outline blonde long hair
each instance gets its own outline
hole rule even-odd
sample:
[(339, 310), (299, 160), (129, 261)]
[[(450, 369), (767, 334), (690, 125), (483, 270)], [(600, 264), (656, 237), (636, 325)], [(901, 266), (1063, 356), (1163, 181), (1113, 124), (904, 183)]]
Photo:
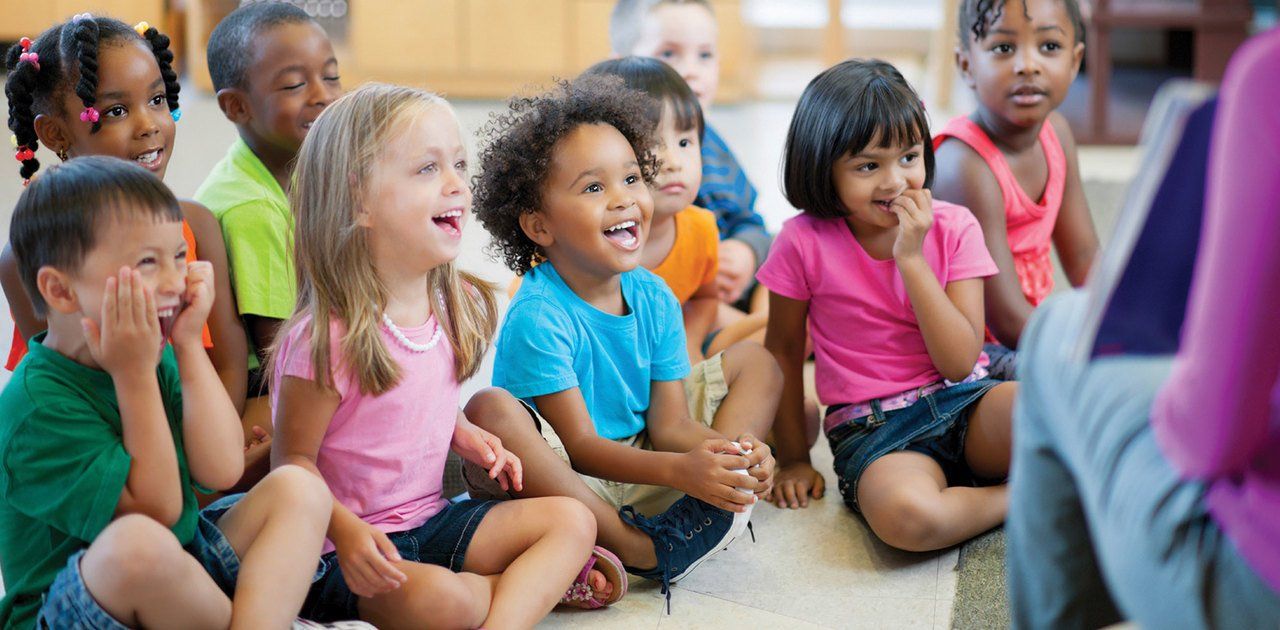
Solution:
[[(400, 372), (380, 333), (388, 292), (375, 271), (366, 230), (356, 224), (357, 213), (379, 153), (411, 117), (433, 107), (451, 108), (443, 98), (420, 89), (382, 84), (367, 84), (333, 102), (315, 122), (299, 151), (289, 198), (295, 217), (294, 256), (299, 297), (293, 316), (280, 330), (270, 352), (269, 374), (275, 376), (279, 350), (291, 331), (309, 317), (308, 334), (315, 382), (332, 388), (330, 369), (330, 323), (335, 317), (347, 326), (340, 343), (346, 369), (355, 376), (363, 393), (375, 395), (388, 391), (399, 382)], [(434, 300), (437, 321), (443, 326), (455, 355), (455, 374), (459, 382), (475, 374), (494, 333), (498, 316), (493, 284), (460, 270), (451, 261), (430, 271), (429, 288), (444, 304)]]

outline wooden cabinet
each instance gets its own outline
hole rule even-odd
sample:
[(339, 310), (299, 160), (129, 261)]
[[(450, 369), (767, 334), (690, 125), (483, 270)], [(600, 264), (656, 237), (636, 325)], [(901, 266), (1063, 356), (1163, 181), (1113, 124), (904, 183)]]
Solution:
[[(608, 21), (614, 0), (380, 0), (376, 3), (352, 2), (343, 72), (345, 84), (352, 87), (368, 80), (419, 85), (453, 98), (504, 98), (529, 87), (547, 85), (553, 77), (571, 78), (592, 64), (609, 56)], [(715, 1), (720, 30), (722, 73), (719, 101), (740, 98), (746, 93), (748, 58), (740, 0)]]
[(133, 24), (144, 20), (158, 26), (164, 25), (166, 0), (0, 0), (0, 15), (5, 16), (0, 22), (0, 40), (16, 41), (22, 37), (34, 38), (49, 27), (78, 13), (85, 12), (117, 18), (129, 24)]

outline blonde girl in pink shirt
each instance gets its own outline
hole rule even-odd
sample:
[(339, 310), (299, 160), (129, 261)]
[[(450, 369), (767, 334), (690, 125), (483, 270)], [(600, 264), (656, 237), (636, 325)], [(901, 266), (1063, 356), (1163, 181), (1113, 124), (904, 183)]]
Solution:
[[(304, 606), (308, 619), (361, 619), (382, 627), (531, 627), (560, 602), (586, 607), (612, 602), (626, 587), (616, 558), (592, 549), (597, 527), (588, 508), (571, 498), (449, 502), (442, 494), (442, 469), (449, 449), (488, 471), (505, 488), (522, 488), (521, 464), (495, 436), (475, 426), (459, 408), (459, 382), (475, 373), (496, 326), (496, 308), (491, 285), (454, 267), (471, 201), (459, 125), (450, 106), (438, 96), (408, 88), (372, 84), (337, 100), (316, 122), (299, 152), (291, 203), (296, 213), (295, 250), (300, 302), (272, 349), (274, 423), (273, 465), (298, 464), (322, 476), (335, 498), (321, 576), (313, 585)], [(485, 390), (471, 401), (509, 396), (501, 390)]]
[(1001, 384), (987, 377), (984, 354), (983, 279), (997, 272), (977, 221), (965, 208), (931, 198), (933, 159), (927, 117), (918, 96), (893, 66), (877, 60), (849, 60), (820, 73), (805, 89), (790, 128), (784, 154), (784, 182), (787, 199), (803, 213), (786, 222), (757, 278), (771, 293), (766, 345), (783, 367), (784, 391), (774, 427), (779, 466), (771, 500), (794, 509), (823, 494), (823, 478), (810, 465), (802, 412), (806, 322), (814, 344), (818, 400), (827, 407), (824, 428), (835, 457), (835, 470), (845, 504), (863, 515), (876, 535), (892, 546), (917, 552), (951, 546), (1000, 523), (1005, 517), (1010, 453), (1010, 415), (1016, 383)]

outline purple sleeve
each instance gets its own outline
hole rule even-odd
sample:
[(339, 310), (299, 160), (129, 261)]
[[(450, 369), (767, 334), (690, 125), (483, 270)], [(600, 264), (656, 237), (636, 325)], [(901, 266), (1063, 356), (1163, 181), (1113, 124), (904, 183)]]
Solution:
[(1280, 339), (1275, 322), (1280, 310), (1280, 184), (1280, 117), (1280, 30), (1273, 30), (1242, 46), (1229, 66), (1220, 96), (1210, 152), (1204, 228), (1179, 351), (1170, 376), (1154, 402), (1152, 422), (1164, 452), (1185, 475), (1200, 478), (1224, 477), (1248, 469), (1276, 417), (1272, 402), (1280, 369)]
[(804, 244), (800, 242), (804, 235), (805, 227), (801, 222), (804, 217), (796, 217), (786, 222), (774, 243), (765, 261), (756, 274), (757, 280), (772, 292), (794, 300), (810, 300), (811, 294), (803, 259)]

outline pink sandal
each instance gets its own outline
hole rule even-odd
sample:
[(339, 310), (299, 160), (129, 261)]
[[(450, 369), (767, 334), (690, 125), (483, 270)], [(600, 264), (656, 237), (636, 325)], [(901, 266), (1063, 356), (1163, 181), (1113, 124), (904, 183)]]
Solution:
[[(628, 591), (628, 578), (621, 561), (611, 552), (599, 546), (595, 546), (590, 557), (559, 603), (565, 605), (589, 610), (606, 607), (620, 600)], [(591, 585), (587, 579), (592, 568), (599, 570), (605, 577), (608, 583), (613, 585), (613, 592), (607, 600), (597, 598)]]

